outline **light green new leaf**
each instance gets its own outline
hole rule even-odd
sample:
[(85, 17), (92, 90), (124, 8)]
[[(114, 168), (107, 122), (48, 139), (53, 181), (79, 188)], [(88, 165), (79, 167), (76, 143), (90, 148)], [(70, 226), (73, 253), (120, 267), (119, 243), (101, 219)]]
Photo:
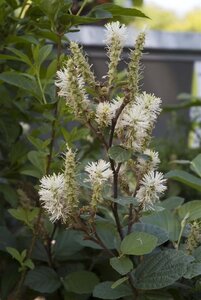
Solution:
[(123, 254), (132, 255), (142, 255), (150, 253), (157, 245), (157, 241), (158, 241), (157, 237), (154, 236), (146, 233), (144, 232), (133, 232), (125, 237), (122, 242), (120, 247), (121, 251)]
[(16, 219), (23, 222), (28, 226), (31, 227), (33, 220), (37, 217), (39, 212), (39, 208), (27, 209), (26, 209), (22, 207), (18, 207), (17, 209), (9, 209), (8, 212)]
[(123, 277), (119, 279), (112, 284), (111, 288), (114, 289), (121, 285), (123, 283), (128, 280), (128, 277), (126, 276), (124, 277)]
[(20, 254), (18, 250), (14, 248), (10, 247), (6, 247), (7, 252), (21, 264), (23, 260), (23, 258), (22, 254)]
[(133, 268), (133, 264), (129, 257), (123, 256), (121, 257), (114, 257), (110, 259), (110, 264), (119, 274), (124, 275), (130, 272)]
[(33, 270), (35, 266), (34, 265), (33, 261), (30, 259), (26, 259), (23, 263), (23, 265), (27, 267), (32, 270)]

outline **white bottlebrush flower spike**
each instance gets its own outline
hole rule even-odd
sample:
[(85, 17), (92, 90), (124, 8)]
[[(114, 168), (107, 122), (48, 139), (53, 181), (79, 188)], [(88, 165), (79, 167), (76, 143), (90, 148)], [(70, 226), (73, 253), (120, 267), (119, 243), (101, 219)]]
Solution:
[(97, 162), (93, 162), (89, 163), (88, 164), (85, 168), (85, 170), (88, 174), (89, 175), (89, 179), (87, 179), (87, 181), (92, 183), (97, 182), (100, 184), (101, 184), (106, 181), (111, 177), (113, 173), (111, 169), (110, 168), (110, 163), (107, 162), (101, 159)]
[(160, 162), (160, 161), (159, 157), (158, 152), (154, 151), (150, 149), (147, 149), (142, 153), (149, 156), (148, 160), (141, 157), (138, 157), (137, 160), (137, 167), (140, 172), (143, 173), (153, 170), (156, 170)]
[(115, 22), (112, 22), (105, 25), (106, 29), (106, 36), (105, 41), (107, 45), (108, 45), (112, 44), (114, 39), (118, 41), (121, 47), (122, 45), (122, 48), (127, 37), (127, 32), (126, 34), (127, 29), (125, 25), (120, 23), (119, 21)]
[(60, 219), (64, 222), (66, 221), (68, 210), (64, 196), (64, 182), (65, 182), (63, 174), (55, 174), (51, 175), (48, 175), (43, 177), (40, 181), (40, 185), (39, 194), (42, 205), (49, 215), (52, 222), (54, 222)]
[(111, 125), (112, 117), (113, 119), (114, 115), (111, 105), (108, 101), (106, 101), (98, 104), (96, 110), (96, 121), (101, 128), (107, 127), (107, 126)]
[(126, 29), (125, 25), (120, 24), (118, 21), (116, 22), (109, 23), (105, 25), (106, 29), (106, 36), (105, 41), (107, 48), (107, 52), (109, 60), (108, 69), (108, 90), (110, 90), (115, 80), (117, 73), (117, 68), (126, 37)]
[(137, 192), (136, 195), (137, 200), (144, 210), (150, 209), (154, 209), (153, 208), (154, 203), (158, 201), (160, 196), (166, 189), (166, 179), (164, 179), (162, 172), (158, 172), (151, 171), (146, 174), (145, 174), (143, 178), (140, 182), (140, 187)]
[(68, 106), (72, 109), (76, 117), (83, 117), (84, 114), (85, 116), (86, 110), (87, 110), (89, 105), (89, 101), (85, 88), (85, 83), (81, 74), (79, 74), (78, 69), (75, 65), (75, 63), (70, 57), (65, 68), (57, 72), (57, 79), (54, 84), (58, 87), (58, 95), (64, 97)]
[(110, 168), (110, 164), (104, 161), (104, 160), (100, 160), (97, 162), (93, 162), (88, 164), (85, 168), (85, 170), (88, 174), (89, 178), (84, 181), (89, 182), (91, 182), (92, 188), (92, 205), (95, 209), (97, 205), (97, 204), (102, 201), (102, 191), (103, 183), (107, 181), (112, 175), (113, 173), (111, 169)]
[(123, 98), (122, 98), (118, 96), (117, 97), (117, 98), (112, 100), (111, 105), (111, 109), (115, 117), (115, 115), (117, 110), (119, 109), (123, 102)]
[(155, 95), (148, 94), (145, 92), (143, 92), (143, 93), (137, 96), (136, 99), (136, 104), (140, 106), (142, 110), (143, 110), (146, 112), (149, 119), (150, 125), (154, 126), (153, 125), (153, 124), (160, 113), (161, 111), (161, 99), (154, 96)]
[(68, 79), (69, 73), (68, 75), (68, 70), (67, 68), (63, 68), (62, 70), (57, 71), (56, 75), (56, 79), (55, 84), (59, 89), (58, 94), (60, 97), (67, 97), (68, 93), (69, 85)]
[(141, 151), (145, 139), (147, 135), (147, 132), (149, 128), (149, 121), (145, 111), (141, 109), (142, 108), (138, 105), (133, 104), (131, 107), (129, 107), (121, 114), (116, 127), (118, 133), (118, 131), (123, 132), (125, 141), (125, 145), (130, 148), (133, 148), (134, 151)]

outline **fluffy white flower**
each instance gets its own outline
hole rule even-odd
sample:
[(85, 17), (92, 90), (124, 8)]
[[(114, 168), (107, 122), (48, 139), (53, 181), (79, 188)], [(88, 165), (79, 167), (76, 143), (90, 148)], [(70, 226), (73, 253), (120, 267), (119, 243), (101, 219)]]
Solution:
[(103, 128), (108, 126), (111, 125), (111, 122), (114, 116), (114, 113), (112, 109), (111, 105), (107, 100), (106, 102), (102, 102), (97, 105), (96, 112), (96, 122), (97, 122), (99, 126)]
[(123, 102), (123, 98), (122, 98), (118, 96), (117, 97), (117, 98), (112, 100), (111, 105), (111, 109), (115, 117), (115, 115), (117, 110), (119, 109)]
[(137, 96), (136, 99), (136, 104), (140, 106), (142, 110), (146, 111), (147, 115), (149, 119), (150, 123), (153, 123), (156, 119), (159, 114), (160, 114), (161, 110), (161, 99), (154, 96), (155, 95), (148, 94), (145, 92), (143, 92), (143, 93)]
[(67, 68), (63, 68), (63, 69), (56, 72), (57, 78), (55, 82), (55, 84), (59, 89), (58, 95), (61, 97), (67, 97), (68, 93), (69, 86), (68, 75), (69, 77), (68, 70)]
[(116, 22), (112, 22), (105, 25), (106, 29), (106, 36), (105, 41), (107, 45), (110, 45), (115, 39), (119, 43), (122, 48), (127, 36), (126, 32), (127, 30), (127, 29), (125, 25), (120, 23), (119, 21)]
[(160, 162), (160, 161), (159, 157), (158, 152), (154, 151), (150, 149), (146, 149), (143, 154), (147, 155), (150, 157), (147, 160), (140, 157), (138, 157), (137, 162), (137, 166), (138, 170), (142, 173), (147, 172), (152, 170), (156, 170)]
[(140, 182), (141, 185), (136, 194), (136, 197), (140, 205), (142, 205), (142, 208), (145, 210), (149, 209), (153, 209), (153, 204), (159, 200), (160, 194), (162, 194), (166, 189), (165, 182), (166, 184), (166, 179), (164, 179), (162, 172), (158, 172), (151, 171), (146, 174), (145, 174), (143, 178)]
[(84, 181), (89, 182), (91, 182), (92, 188), (92, 200), (91, 204), (94, 209), (96, 209), (98, 202), (99, 204), (102, 200), (102, 193), (103, 183), (107, 181), (112, 175), (113, 173), (111, 169), (110, 168), (110, 164), (103, 160), (99, 160), (98, 162), (87, 163), (89, 164), (85, 167), (85, 170), (88, 174), (89, 178)]
[(87, 181), (92, 183), (92, 184), (96, 182), (100, 184), (101, 184), (106, 181), (111, 177), (113, 173), (111, 169), (110, 168), (110, 163), (105, 161), (101, 159), (97, 162), (93, 162), (89, 163), (88, 164), (85, 168), (85, 170), (89, 175), (89, 179), (85, 180)]
[(121, 122), (124, 127), (136, 127), (136, 129), (140, 128), (146, 130), (148, 127), (149, 126), (148, 119), (145, 113), (141, 108), (141, 107), (137, 105), (133, 105), (133, 106), (123, 113)]
[(133, 105), (129, 107), (121, 114), (116, 126), (117, 132), (123, 132), (125, 140), (125, 143), (127, 147), (131, 147), (136, 151), (141, 151), (145, 139), (147, 135), (147, 132), (149, 128), (149, 121), (147, 117), (147, 114), (143, 111), (139, 105), (137, 105), (133, 104)]
[(49, 215), (52, 222), (56, 222), (54, 221), (61, 219), (64, 223), (65, 221), (68, 213), (64, 196), (64, 186), (65, 182), (63, 174), (55, 174), (51, 175), (45, 176), (40, 180), (40, 185), (39, 194), (42, 205)]

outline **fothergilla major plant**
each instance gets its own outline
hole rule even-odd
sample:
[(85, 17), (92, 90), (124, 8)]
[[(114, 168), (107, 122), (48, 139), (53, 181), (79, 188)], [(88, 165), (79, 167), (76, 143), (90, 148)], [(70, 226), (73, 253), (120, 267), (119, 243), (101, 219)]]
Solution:
[[(127, 28), (117, 21), (105, 25), (105, 40), (108, 59), (108, 73), (104, 76), (102, 82), (97, 81), (93, 71), (81, 47), (76, 42), (70, 42), (71, 55), (66, 59), (61, 70), (57, 71), (57, 77), (55, 82), (59, 96), (63, 99), (76, 120), (88, 128), (93, 136), (100, 141), (99, 160), (83, 163), (79, 158), (79, 144), (76, 150), (66, 145), (66, 150), (63, 161), (63, 167), (58, 174), (46, 175), (40, 180), (39, 191), (40, 203), (52, 222), (64, 227), (68, 231), (73, 232), (78, 244), (94, 251), (101, 251), (87, 269), (71, 272), (62, 281), (66, 290), (70, 293), (85, 295), (85, 299), (173, 299), (171, 291), (178, 280), (188, 280), (199, 274), (200, 266), (199, 260), (192, 256), (193, 251), (200, 245), (200, 228), (192, 218), (182, 210), (177, 211), (177, 201), (171, 206), (172, 198), (161, 202), (159, 197), (164, 196), (167, 186), (167, 180), (162, 173), (158, 171), (160, 161), (158, 153), (150, 148), (153, 128), (161, 111), (161, 99), (152, 94), (140, 90), (139, 83), (141, 76), (141, 59), (145, 42), (146, 33), (141, 31), (136, 40), (134, 50), (130, 51), (128, 64), (124, 79), (119, 81), (118, 68), (127, 34)], [(105, 277), (99, 273), (97, 264), (108, 263), (113, 273)], [(31, 279), (36, 270), (30, 270), (24, 283), (31, 287)], [(182, 236), (187, 237), (180, 248)], [(189, 224), (189, 234), (185, 233)]]

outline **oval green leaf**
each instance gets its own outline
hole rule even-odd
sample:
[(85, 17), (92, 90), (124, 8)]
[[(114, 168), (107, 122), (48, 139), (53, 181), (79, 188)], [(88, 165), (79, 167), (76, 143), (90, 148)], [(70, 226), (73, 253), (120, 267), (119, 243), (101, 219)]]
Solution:
[(134, 232), (125, 237), (121, 244), (120, 248), (122, 253), (124, 254), (131, 255), (142, 255), (150, 253), (157, 245), (158, 240), (157, 237), (154, 236), (144, 232)]

